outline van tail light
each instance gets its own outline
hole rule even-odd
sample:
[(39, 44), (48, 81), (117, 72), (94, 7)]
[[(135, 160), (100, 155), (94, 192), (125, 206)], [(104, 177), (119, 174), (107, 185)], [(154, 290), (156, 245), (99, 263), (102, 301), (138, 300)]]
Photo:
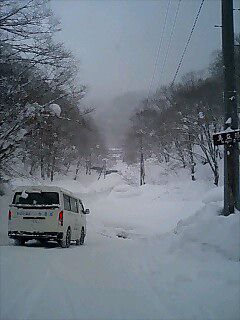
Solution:
[(12, 213), (9, 209), (8, 216), (8, 220), (11, 220), (12, 216)]
[(63, 226), (63, 211), (62, 211), (58, 213), (60, 214), (59, 215), (58, 219), (60, 223), (61, 226)]

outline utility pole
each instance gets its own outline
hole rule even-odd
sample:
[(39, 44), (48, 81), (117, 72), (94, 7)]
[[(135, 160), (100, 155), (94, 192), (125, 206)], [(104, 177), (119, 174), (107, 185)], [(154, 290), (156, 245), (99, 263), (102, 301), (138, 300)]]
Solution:
[(145, 184), (145, 172), (144, 163), (143, 146), (143, 133), (141, 129), (140, 136), (140, 186)]
[(145, 171), (144, 162), (143, 145), (143, 141), (144, 127), (144, 123), (143, 110), (141, 110), (140, 113), (140, 119), (139, 117), (140, 123), (139, 137), (140, 141), (140, 186), (145, 184)]
[[(222, 47), (224, 71), (224, 91), (225, 121), (225, 130), (230, 128), (234, 130), (238, 128), (238, 122), (237, 99), (235, 75), (234, 50), (234, 35), (233, 12), (233, 0), (222, 0)], [(234, 212), (234, 208), (240, 209), (239, 192), (239, 152), (238, 141), (231, 144), (224, 145), (224, 215), (228, 215)]]

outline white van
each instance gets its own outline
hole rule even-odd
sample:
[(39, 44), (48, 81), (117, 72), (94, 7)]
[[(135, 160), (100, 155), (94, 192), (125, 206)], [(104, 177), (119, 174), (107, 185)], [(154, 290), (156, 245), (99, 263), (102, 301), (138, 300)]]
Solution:
[(82, 201), (75, 196), (71, 192), (58, 187), (46, 186), (30, 186), (26, 187), (19, 187), (15, 192), (12, 203), (10, 206), (8, 218), (8, 236), (14, 240), (17, 245), (23, 245), (27, 240), (36, 239), (43, 243), (49, 240), (54, 240), (58, 242), (61, 247), (69, 247), (72, 240), (76, 242), (77, 245), (83, 245), (86, 233), (86, 214), (89, 214), (89, 209), (84, 209)]

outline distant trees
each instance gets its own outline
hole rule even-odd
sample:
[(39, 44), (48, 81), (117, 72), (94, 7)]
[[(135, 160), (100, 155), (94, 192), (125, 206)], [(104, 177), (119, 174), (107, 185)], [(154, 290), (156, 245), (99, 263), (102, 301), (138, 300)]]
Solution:
[[(105, 147), (93, 122), (90, 117), (91, 110), (84, 109), (81, 105), (81, 100), (85, 94), (86, 90), (85, 86), (79, 85), (77, 64), (70, 52), (66, 50), (62, 44), (55, 41), (55, 35), (59, 30), (59, 25), (45, 0), (1, 0), (0, 5), (0, 146), (0, 176), (10, 171), (9, 166), (17, 160), (22, 160), (30, 174), (40, 174), (42, 178), (48, 177), (53, 179), (54, 173), (64, 171), (72, 163), (77, 162), (79, 157), (84, 157), (88, 155), (93, 145), (99, 144), (99, 152), (105, 153)], [(54, 104), (58, 106), (61, 114), (56, 114), (51, 108)]]
[[(132, 118), (132, 123), (126, 135), (124, 144), (125, 160), (127, 163), (134, 162), (138, 159), (138, 137), (137, 133), (141, 127), (143, 134), (143, 140), (145, 157), (147, 158), (153, 155), (161, 162), (163, 161), (168, 162), (172, 159), (178, 162), (180, 166), (189, 168), (191, 179), (196, 180), (195, 174), (199, 163), (209, 166), (213, 174), (214, 185), (218, 185), (219, 181), (219, 160), (221, 153), (219, 149), (213, 145), (212, 134), (223, 128), (223, 85), (222, 70), (223, 68), (221, 54), (218, 52), (209, 67), (207, 76), (192, 72), (184, 76), (181, 82), (173, 86), (167, 86), (159, 88), (155, 94), (145, 103), (145, 107), (141, 111), (143, 121), (139, 122), (139, 116), (140, 112), (136, 112)], [(239, 93), (240, 65), (240, 52), (239, 47), (236, 47), (236, 63), (237, 87)], [(239, 44), (239, 35), (235, 39)]]

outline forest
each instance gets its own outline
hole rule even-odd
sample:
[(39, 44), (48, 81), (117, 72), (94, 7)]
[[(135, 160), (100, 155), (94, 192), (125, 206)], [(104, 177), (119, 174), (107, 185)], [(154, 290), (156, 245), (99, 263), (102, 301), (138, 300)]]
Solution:
[[(180, 82), (160, 87), (155, 93), (146, 98), (143, 102), (141, 107), (133, 115), (131, 119), (131, 125), (125, 136), (124, 147), (124, 160), (130, 164), (139, 161), (141, 147), (146, 159), (153, 157), (158, 159), (159, 163), (165, 162), (168, 163), (172, 158), (181, 167), (189, 169), (191, 180), (196, 181), (195, 173), (199, 165), (206, 165), (210, 167), (212, 174), (214, 185), (219, 185), (219, 162), (223, 157), (223, 148), (214, 146), (212, 134), (218, 132), (224, 129), (223, 80), (223, 69), (222, 56), (220, 51), (215, 51), (212, 61), (207, 69), (199, 72), (191, 72), (182, 77)], [(237, 92), (239, 96), (240, 80), (240, 36), (236, 35), (236, 41), (235, 60)], [(230, 120), (228, 125), (231, 126)]]
[(28, 174), (34, 176), (53, 180), (56, 173), (66, 173), (71, 165), (84, 165), (89, 158), (97, 159), (105, 154), (106, 150), (105, 144), (91, 115), (95, 108), (85, 108), (83, 99), (87, 92), (86, 86), (81, 84), (80, 73), (78, 69), (78, 63), (70, 51), (65, 48), (63, 44), (56, 40), (57, 34), (60, 30), (60, 26), (49, 6), (45, 0), (30, 1), (26, 2), (3, 0), (0, 4), (0, 112), (0, 177), (2, 184), (8, 177)]

